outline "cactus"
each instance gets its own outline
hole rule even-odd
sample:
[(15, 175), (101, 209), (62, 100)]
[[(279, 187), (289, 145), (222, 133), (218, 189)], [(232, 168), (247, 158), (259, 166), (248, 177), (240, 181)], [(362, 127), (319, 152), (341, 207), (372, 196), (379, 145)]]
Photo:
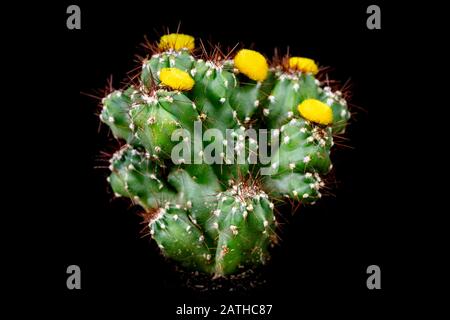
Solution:
[[(166, 256), (188, 269), (203, 272), (218, 277), (233, 274), (265, 263), (269, 258), (269, 249), (276, 241), (277, 223), (273, 199), (284, 199), (311, 205), (322, 196), (320, 191), (325, 185), (323, 178), (331, 169), (330, 151), (333, 145), (333, 135), (343, 133), (350, 116), (346, 101), (339, 91), (334, 92), (317, 79), (319, 68), (313, 60), (301, 57), (287, 57), (280, 62), (269, 62), (263, 55), (253, 50), (243, 49), (236, 53), (233, 59), (222, 57), (210, 59), (195, 54), (194, 37), (181, 34), (164, 35), (153, 48), (149, 58), (143, 61), (139, 82), (110, 93), (102, 100), (101, 121), (108, 125), (115, 138), (123, 142), (122, 147), (110, 159), (110, 175), (107, 179), (117, 197), (126, 197), (142, 208), (151, 235)], [(246, 134), (246, 129), (270, 129), (271, 137), (279, 140), (279, 147), (272, 152), (268, 163), (252, 162), (250, 155), (258, 153), (258, 141)], [(213, 152), (218, 162), (205, 163), (204, 152), (214, 147), (223, 147), (223, 152)], [(214, 129), (217, 134), (213, 140), (203, 139), (203, 130)], [(174, 162), (174, 150), (189, 150)], [(263, 169), (269, 170), (270, 174), (260, 175)], [(183, 133), (173, 139), (175, 131)]]

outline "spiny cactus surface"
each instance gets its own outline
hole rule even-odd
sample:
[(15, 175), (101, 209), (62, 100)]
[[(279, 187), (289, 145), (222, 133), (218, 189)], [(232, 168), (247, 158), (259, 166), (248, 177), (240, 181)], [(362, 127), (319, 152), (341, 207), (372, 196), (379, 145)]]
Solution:
[[(239, 50), (233, 58), (225, 57), (208, 58), (196, 54), (194, 37), (181, 34), (164, 35), (143, 62), (139, 81), (123, 89), (109, 93), (102, 101), (101, 121), (109, 126), (114, 137), (123, 142), (123, 146), (110, 159), (110, 174), (108, 180), (116, 196), (129, 198), (144, 211), (150, 234), (167, 257), (173, 259), (186, 268), (218, 276), (233, 274), (265, 263), (269, 257), (269, 248), (276, 240), (277, 221), (274, 206), (286, 201), (314, 204), (321, 196), (321, 188), (325, 187), (324, 178), (331, 169), (330, 151), (333, 145), (333, 135), (343, 133), (350, 116), (346, 101), (340, 91), (335, 92), (316, 78), (319, 69), (313, 60), (301, 57), (286, 57), (280, 62), (269, 62), (261, 53), (247, 49)], [(261, 132), (266, 133), (266, 141), (262, 139)]]

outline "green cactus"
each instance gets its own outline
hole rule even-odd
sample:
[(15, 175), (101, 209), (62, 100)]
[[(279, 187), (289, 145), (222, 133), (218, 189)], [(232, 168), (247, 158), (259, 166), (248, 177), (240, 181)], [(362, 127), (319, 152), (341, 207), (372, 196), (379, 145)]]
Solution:
[[(108, 180), (116, 196), (127, 197), (143, 208), (150, 233), (165, 255), (188, 269), (204, 272), (218, 277), (236, 273), (265, 263), (269, 258), (269, 247), (276, 242), (276, 221), (273, 199), (289, 199), (305, 204), (312, 204), (322, 196), (320, 190), (325, 185), (322, 179), (331, 169), (330, 151), (333, 145), (333, 134), (343, 133), (350, 116), (346, 102), (341, 93), (325, 86), (315, 77), (318, 71), (317, 65), (311, 59), (295, 57), (278, 64), (269, 65), (265, 57), (255, 51), (244, 49), (238, 52), (233, 59), (208, 59), (194, 56), (194, 38), (180, 34), (171, 34), (162, 37), (149, 58), (143, 62), (139, 84), (108, 94), (102, 101), (101, 121), (109, 126), (115, 138), (124, 142), (123, 146), (110, 160), (111, 173)], [(254, 160), (262, 146), (258, 138), (248, 133), (254, 129), (270, 129), (272, 141), (279, 141), (279, 147), (274, 149), (266, 162)], [(204, 134), (208, 129), (215, 134), (208, 140)], [(208, 162), (205, 153), (212, 154), (215, 161)], [(175, 162), (174, 154), (179, 156)]]

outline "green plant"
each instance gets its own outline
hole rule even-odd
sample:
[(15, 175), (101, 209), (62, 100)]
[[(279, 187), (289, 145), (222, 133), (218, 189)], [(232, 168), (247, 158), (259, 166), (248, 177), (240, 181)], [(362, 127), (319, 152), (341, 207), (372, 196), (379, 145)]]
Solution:
[[(180, 34), (162, 36), (150, 58), (143, 61), (139, 83), (110, 93), (102, 100), (101, 121), (109, 126), (115, 138), (125, 142), (123, 146), (110, 160), (111, 173), (108, 180), (116, 196), (127, 197), (142, 208), (151, 234), (165, 255), (187, 268), (220, 276), (236, 273), (243, 269), (259, 265), (269, 258), (269, 246), (276, 241), (277, 222), (274, 212), (274, 199), (279, 204), (288, 199), (305, 204), (313, 204), (321, 195), (320, 190), (324, 185), (322, 177), (331, 170), (330, 150), (333, 145), (333, 134), (343, 133), (350, 114), (345, 100), (340, 92), (334, 92), (317, 79), (318, 68), (313, 60), (297, 57), (285, 58), (280, 62), (269, 65), (265, 57), (255, 51), (242, 49), (231, 59), (217, 55), (212, 59), (196, 57), (193, 37)], [(267, 163), (250, 161), (258, 152), (261, 143), (247, 134), (248, 129), (270, 129), (272, 141), (280, 141), (279, 148), (273, 150)], [(208, 129), (215, 129), (215, 139), (207, 140), (201, 133)], [(209, 152), (217, 162), (204, 163), (205, 154), (214, 147), (215, 152)], [(174, 160), (174, 150), (190, 151)], [(261, 175), (261, 169), (266, 169), (270, 174)]]

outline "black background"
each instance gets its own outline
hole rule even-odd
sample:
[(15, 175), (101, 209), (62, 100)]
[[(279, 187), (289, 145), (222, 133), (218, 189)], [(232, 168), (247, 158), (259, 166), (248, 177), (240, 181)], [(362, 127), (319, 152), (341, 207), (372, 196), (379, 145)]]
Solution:
[[(385, 74), (394, 67), (396, 51), (391, 48), (401, 40), (394, 32), (393, 11), (383, 3), (378, 2), (382, 9), (382, 30), (366, 29), (366, 8), (371, 2), (362, 2), (358, 4), (296, 1), (290, 4), (229, 2), (187, 2), (180, 4), (170, 1), (129, 1), (118, 3), (77, 1), (81, 8), (82, 30), (67, 30), (65, 11), (70, 2), (44, 6), (46, 18), (38, 32), (30, 31), (27, 35), (39, 38), (33, 49), (39, 62), (33, 69), (40, 75), (45, 88), (42, 96), (52, 95), (41, 106), (46, 108), (45, 122), (38, 131), (49, 144), (29, 143), (32, 149), (47, 154), (52, 159), (49, 167), (48, 156), (39, 157), (36, 165), (42, 167), (40, 200), (45, 206), (43, 242), (35, 252), (45, 272), (41, 279), (49, 296), (48, 305), (56, 304), (83, 313), (88, 310), (111, 314), (119, 310), (138, 312), (143, 316), (152, 318), (157, 314), (169, 319), (175, 315), (175, 307), (182, 304), (209, 305), (227, 303), (273, 304), (273, 314), (296, 316), (312, 310), (317, 316), (325, 313), (366, 315), (383, 309), (396, 294), (399, 284), (394, 261), (402, 255), (393, 239), (391, 230), (395, 220), (382, 199), (391, 195), (391, 189), (379, 187), (385, 183), (384, 166), (385, 155), (378, 152), (380, 134), (374, 141), (372, 132), (380, 126), (379, 117), (392, 107), (386, 102), (396, 83)], [(160, 255), (156, 246), (148, 237), (140, 238), (141, 220), (126, 200), (112, 200), (112, 194), (105, 180), (108, 170), (103, 151), (111, 154), (118, 146), (97, 119), (98, 101), (88, 96), (104, 89), (111, 75), (116, 89), (129, 71), (139, 65), (134, 54), (146, 55), (140, 46), (145, 36), (156, 41), (168, 26), (174, 32), (181, 21), (181, 32), (232, 47), (238, 42), (271, 56), (275, 46), (285, 53), (288, 46), (292, 54), (312, 57), (323, 65), (333, 66), (328, 76), (343, 83), (350, 79), (354, 114), (343, 144), (350, 147), (335, 146), (333, 156), (334, 166), (333, 195), (324, 198), (313, 207), (301, 208), (293, 217), (288, 207), (284, 207), (282, 213), (289, 221), (281, 232), (282, 244), (274, 250), (272, 263), (262, 271), (267, 283), (256, 289), (244, 292), (200, 292), (184, 287), (178, 276)], [(82, 272), (82, 289), (69, 291), (66, 287), (66, 267), (72, 264), (80, 265)], [(373, 263), (382, 269), (382, 290), (368, 290), (366, 286), (366, 268)]]

